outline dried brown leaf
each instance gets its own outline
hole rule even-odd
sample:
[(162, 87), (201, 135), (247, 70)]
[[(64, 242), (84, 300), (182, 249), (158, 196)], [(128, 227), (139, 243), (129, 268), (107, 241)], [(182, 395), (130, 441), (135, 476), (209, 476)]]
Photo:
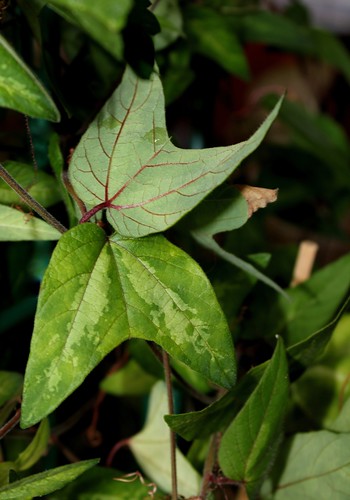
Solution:
[(271, 203), (277, 200), (278, 189), (270, 189), (257, 187), (246, 185), (234, 185), (241, 193), (246, 200), (248, 205), (248, 217), (251, 217), (254, 212), (261, 208), (265, 208), (268, 203)]

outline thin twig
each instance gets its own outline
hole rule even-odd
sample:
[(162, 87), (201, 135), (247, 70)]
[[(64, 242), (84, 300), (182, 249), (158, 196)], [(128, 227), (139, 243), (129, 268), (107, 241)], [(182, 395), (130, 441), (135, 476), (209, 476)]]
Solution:
[(0, 162), (0, 177), (17, 193), (28, 206), (45, 220), (49, 224), (62, 233), (66, 232), (68, 230), (52, 215), (39, 203), (33, 198), (29, 194), (9, 173), (3, 166)]
[[(162, 355), (163, 363), (165, 375), (165, 381), (167, 390), (168, 402), (168, 410), (170, 414), (174, 413), (173, 393), (172, 388), (171, 375), (171, 371), (169, 359), (169, 356), (163, 348)], [(177, 500), (178, 496), (177, 491), (177, 478), (176, 455), (176, 448), (175, 433), (170, 429), (170, 443), (171, 465), (172, 487), (172, 500)]]
[(21, 413), (21, 408), (17, 409), (13, 417), (4, 425), (0, 428), (0, 439), (4, 438), (18, 423), (20, 419)]

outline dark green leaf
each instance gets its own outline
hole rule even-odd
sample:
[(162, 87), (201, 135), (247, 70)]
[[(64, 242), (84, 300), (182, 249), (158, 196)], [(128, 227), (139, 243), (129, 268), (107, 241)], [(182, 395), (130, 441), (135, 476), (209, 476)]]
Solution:
[(279, 339), (273, 356), (256, 388), (224, 434), (222, 438), (219, 453), (219, 463), (225, 475), (233, 480), (244, 483), (250, 497), (257, 491), (272, 463), (280, 439), (281, 429), (285, 414), (288, 397), (288, 366), (282, 341)]

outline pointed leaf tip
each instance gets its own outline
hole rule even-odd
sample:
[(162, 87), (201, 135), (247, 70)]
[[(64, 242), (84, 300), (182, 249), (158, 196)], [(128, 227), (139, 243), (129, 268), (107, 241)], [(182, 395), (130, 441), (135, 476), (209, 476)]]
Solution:
[(139, 237), (163, 231), (171, 226), (192, 209), (211, 191), (225, 180), (239, 165), (244, 159), (260, 145), (279, 110), (282, 101), (282, 97), (265, 121), (248, 140), (232, 146), (193, 150), (186, 150), (178, 148), (172, 144), (167, 132), (165, 120), (165, 107), (162, 85), (158, 74), (155, 71), (149, 80), (140, 80), (129, 67), (127, 68), (120, 85), (92, 123), (75, 150), (70, 164), (69, 175), (73, 186), (78, 195), (91, 210), (83, 219), (86, 220), (100, 209), (105, 209), (109, 221), (118, 233), (124, 236)]

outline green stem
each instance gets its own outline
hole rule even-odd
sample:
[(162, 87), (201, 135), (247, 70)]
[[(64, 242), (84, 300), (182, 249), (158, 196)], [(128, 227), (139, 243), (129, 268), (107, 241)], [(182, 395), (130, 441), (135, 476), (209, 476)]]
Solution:
[(62, 233), (66, 232), (68, 230), (53, 216), (39, 203), (33, 198), (29, 194), (8, 172), (3, 166), (4, 165), (0, 164), (0, 177), (17, 193), (28, 206), (45, 220), (49, 224)]
[[(170, 442), (171, 464), (172, 488), (172, 500), (177, 500), (178, 496), (177, 489), (177, 478), (176, 455), (176, 448), (175, 433), (170, 429)], [(170, 414), (174, 413), (173, 395), (171, 377), (171, 371), (169, 359), (169, 356), (163, 348), (162, 354), (165, 376), (165, 380), (167, 389), (168, 403), (168, 410)]]

